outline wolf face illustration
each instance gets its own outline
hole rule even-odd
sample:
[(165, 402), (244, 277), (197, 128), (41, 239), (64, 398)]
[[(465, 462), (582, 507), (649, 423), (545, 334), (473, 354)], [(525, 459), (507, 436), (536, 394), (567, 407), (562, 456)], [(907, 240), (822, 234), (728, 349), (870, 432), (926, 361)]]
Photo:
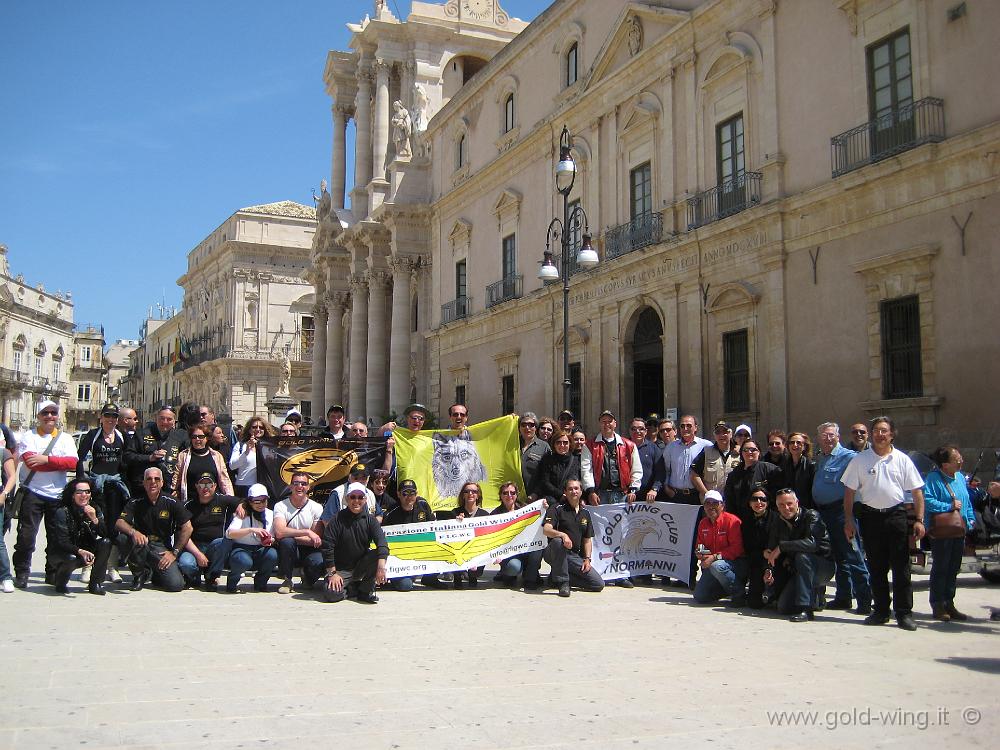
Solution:
[(432, 473), (440, 497), (457, 497), (463, 484), (467, 482), (481, 482), (487, 480), (487, 471), (472, 441), (435, 433), (432, 438), (433, 444)]

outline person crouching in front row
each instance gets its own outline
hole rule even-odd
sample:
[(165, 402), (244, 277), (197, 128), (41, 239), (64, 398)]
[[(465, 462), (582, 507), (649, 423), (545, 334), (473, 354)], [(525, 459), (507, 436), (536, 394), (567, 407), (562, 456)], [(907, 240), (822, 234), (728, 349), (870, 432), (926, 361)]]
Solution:
[(604, 588), (604, 583), (600, 575), (591, 567), (592, 538), (594, 534), (590, 512), (581, 506), (583, 490), (580, 480), (571, 479), (566, 481), (564, 488), (564, 502), (549, 507), (543, 525), (543, 534), (550, 539), (543, 558), (551, 565), (550, 582), (558, 587), (559, 597), (570, 597), (572, 583), (589, 591), (598, 592)]

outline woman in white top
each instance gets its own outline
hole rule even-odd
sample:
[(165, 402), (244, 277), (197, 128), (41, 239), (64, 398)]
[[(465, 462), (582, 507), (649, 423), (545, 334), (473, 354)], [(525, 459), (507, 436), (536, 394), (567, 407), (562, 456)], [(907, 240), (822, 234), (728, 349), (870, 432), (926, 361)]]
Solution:
[(229, 462), (229, 468), (235, 472), (234, 483), (236, 497), (247, 497), (248, 488), (257, 482), (256, 447), (259, 440), (265, 437), (274, 437), (274, 430), (268, 422), (261, 417), (253, 416), (246, 424), (240, 437), (240, 441), (233, 449)]
[(244, 518), (234, 517), (225, 535), (235, 543), (229, 559), (230, 572), (227, 581), (226, 590), (230, 593), (237, 593), (239, 581), (243, 573), (249, 570), (255, 570), (254, 591), (266, 591), (268, 581), (278, 563), (278, 553), (274, 546), (273, 527), (273, 511), (267, 507), (269, 498), (266, 488), (260, 484), (253, 484), (248, 491), (248, 496), (243, 505), (246, 511)]

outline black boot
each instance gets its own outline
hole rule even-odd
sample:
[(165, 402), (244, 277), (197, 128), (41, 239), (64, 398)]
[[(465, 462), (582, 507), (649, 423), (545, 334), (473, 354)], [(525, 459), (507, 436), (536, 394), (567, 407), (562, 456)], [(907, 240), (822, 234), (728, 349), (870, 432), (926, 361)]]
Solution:
[(57, 593), (64, 594), (68, 593), (68, 583), (76, 567), (75, 563), (65, 563), (59, 566), (52, 574), (52, 582)]
[(92, 570), (91, 577), (88, 589), (90, 593), (100, 595), (105, 595), (103, 583), (106, 578), (108, 563), (112, 549), (112, 545), (110, 540), (102, 539), (97, 542)]
[(140, 591), (151, 578), (151, 571), (147, 568), (131, 568), (133, 579), (130, 589), (132, 591)]

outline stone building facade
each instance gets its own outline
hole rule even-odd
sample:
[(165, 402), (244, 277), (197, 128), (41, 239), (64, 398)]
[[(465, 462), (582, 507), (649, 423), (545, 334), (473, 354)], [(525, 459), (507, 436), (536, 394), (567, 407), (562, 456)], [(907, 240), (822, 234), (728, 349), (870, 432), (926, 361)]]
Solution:
[(35, 405), (44, 398), (57, 401), (65, 424), (65, 409), (68, 403), (70, 372), (73, 354), (73, 304), (70, 292), (47, 292), (41, 284), (31, 285), (19, 274), (12, 276), (7, 257), (7, 247), (0, 244), (0, 421), (16, 430), (28, 427), (35, 422)]
[[(927, 448), (949, 439), (971, 448), (982, 445), (997, 416), (983, 367), (1000, 353), (989, 323), (998, 316), (1000, 189), (1000, 62), (993, 52), (1000, 5), (929, 0), (649, 0), (557, 0), (525, 28), (492, 1), (415, 4), (405, 24), (387, 15), (353, 28), (352, 52), (330, 54), (325, 77), (334, 103), (333, 207), (322, 219), (312, 253), (319, 315), (327, 314), (326, 354), (313, 368), (313, 401), (347, 401), (351, 412), (379, 420), (415, 396), (442, 413), (453, 400), (467, 400), (476, 419), (527, 409), (548, 414), (562, 408), (562, 351), (570, 348), (571, 404), (591, 427), (604, 407), (622, 415), (677, 412), (773, 427), (809, 429), (828, 418), (845, 423), (887, 412), (899, 421), (909, 445)], [(563, 126), (568, 127), (577, 174), (569, 200), (584, 209), (601, 263), (571, 275), (569, 340), (562, 341), (562, 288), (536, 279), (550, 220), (564, 213), (554, 174)], [(419, 79), (424, 97), (411, 107), (414, 126), (407, 155), (393, 152), (385, 130), (397, 70), (404, 101), (408, 83)], [(359, 133), (350, 211), (343, 210), (342, 115), (352, 108)], [(453, 61), (475, 72), (458, 85)]]

